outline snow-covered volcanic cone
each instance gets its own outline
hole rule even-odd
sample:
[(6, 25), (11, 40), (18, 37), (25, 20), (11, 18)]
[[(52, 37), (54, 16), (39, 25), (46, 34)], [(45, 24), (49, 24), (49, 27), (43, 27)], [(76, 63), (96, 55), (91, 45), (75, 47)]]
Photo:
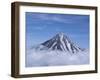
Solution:
[(60, 33), (58, 34), (52, 38), (40, 44), (40, 46), (38, 46), (38, 49), (43, 50), (47, 49), (50, 50), (56, 50), (69, 52), (74, 53), (84, 50), (74, 44), (71, 40), (72, 39), (68, 39), (70, 38), (62, 33)]

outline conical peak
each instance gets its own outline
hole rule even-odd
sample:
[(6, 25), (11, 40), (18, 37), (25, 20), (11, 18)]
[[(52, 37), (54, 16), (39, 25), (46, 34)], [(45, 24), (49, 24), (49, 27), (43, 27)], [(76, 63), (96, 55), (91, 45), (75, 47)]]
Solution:
[(65, 35), (63, 34), (65, 33), (61, 32), (57, 34), (57, 36), (62, 37)]
[(73, 52), (71, 53), (77, 52), (81, 50), (81, 48), (77, 47), (79, 46), (74, 45), (72, 41), (65, 35), (63, 35), (65, 34), (61, 32), (59, 33), (55, 36), (49, 40), (48, 40), (41, 44), (44, 46), (45, 46), (49, 49), (54, 50), (66, 51)]
[(65, 35), (63, 34), (65, 33), (62, 32), (58, 33), (58, 35)]

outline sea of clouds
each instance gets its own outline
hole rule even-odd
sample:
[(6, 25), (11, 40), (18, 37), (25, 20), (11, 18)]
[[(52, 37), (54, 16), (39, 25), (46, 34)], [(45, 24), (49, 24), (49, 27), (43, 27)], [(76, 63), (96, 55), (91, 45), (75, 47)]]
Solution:
[(54, 66), (69, 65), (80, 65), (89, 64), (89, 51), (87, 50), (76, 53), (72, 53), (66, 52), (56, 51), (42, 50), (43, 51), (33, 49), (31, 50), (27, 50), (26, 55), (25, 61), (26, 67), (30, 67), (43, 66)]

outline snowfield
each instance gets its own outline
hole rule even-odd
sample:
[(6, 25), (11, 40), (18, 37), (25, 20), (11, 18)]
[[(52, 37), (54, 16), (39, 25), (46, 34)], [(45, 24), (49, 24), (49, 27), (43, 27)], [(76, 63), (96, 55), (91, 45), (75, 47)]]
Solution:
[(77, 52), (79, 53), (72, 53), (61, 51), (59, 51), (55, 50), (57, 51), (47, 50), (41, 50), (29, 49), (31, 50), (27, 50), (26, 55), (26, 60), (25, 58), (26, 62), (25, 60), (26, 67), (30, 67), (43, 66), (55, 66), (70, 65), (80, 65), (89, 64), (89, 51), (88, 50)]

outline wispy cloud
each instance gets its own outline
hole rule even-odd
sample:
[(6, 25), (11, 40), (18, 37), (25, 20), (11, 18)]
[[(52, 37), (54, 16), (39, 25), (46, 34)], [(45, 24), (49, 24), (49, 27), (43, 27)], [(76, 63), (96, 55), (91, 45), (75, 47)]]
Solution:
[(34, 29), (38, 30), (42, 30), (44, 28), (40, 27), (35, 27)]
[(38, 14), (33, 14), (33, 18), (40, 19), (38, 20), (51, 21), (63, 23), (72, 23), (72, 20), (70, 19), (65, 18), (60, 15), (56, 15), (58, 14), (54, 15), (44, 14), (40, 14), (36, 15)]
[(37, 20), (41, 21), (39, 20), (44, 21), (49, 21), (63, 23), (70, 23), (68, 24), (75, 23), (79, 23), (84, 21), (88, 21), (86, 22), (90, 21), (88, 19), (90, 18), (86, 17), (89, 15), (85, 16), (87, 15), (83, 16), (85, 15), (81, 16), (83, 15), (76, 15), (66, 14), (68, 15), (64, 14), (63, 15), (61, 14), (54, 14), (50, 13), (52, 14), (46, 13), (28, 13), (28, 17), (29, 15), (32, 19), (33, 18), (34, 21)]
[(42, 30), (46, 28), (46, 26), (37, 26), (33, 28), (36, 30)]

